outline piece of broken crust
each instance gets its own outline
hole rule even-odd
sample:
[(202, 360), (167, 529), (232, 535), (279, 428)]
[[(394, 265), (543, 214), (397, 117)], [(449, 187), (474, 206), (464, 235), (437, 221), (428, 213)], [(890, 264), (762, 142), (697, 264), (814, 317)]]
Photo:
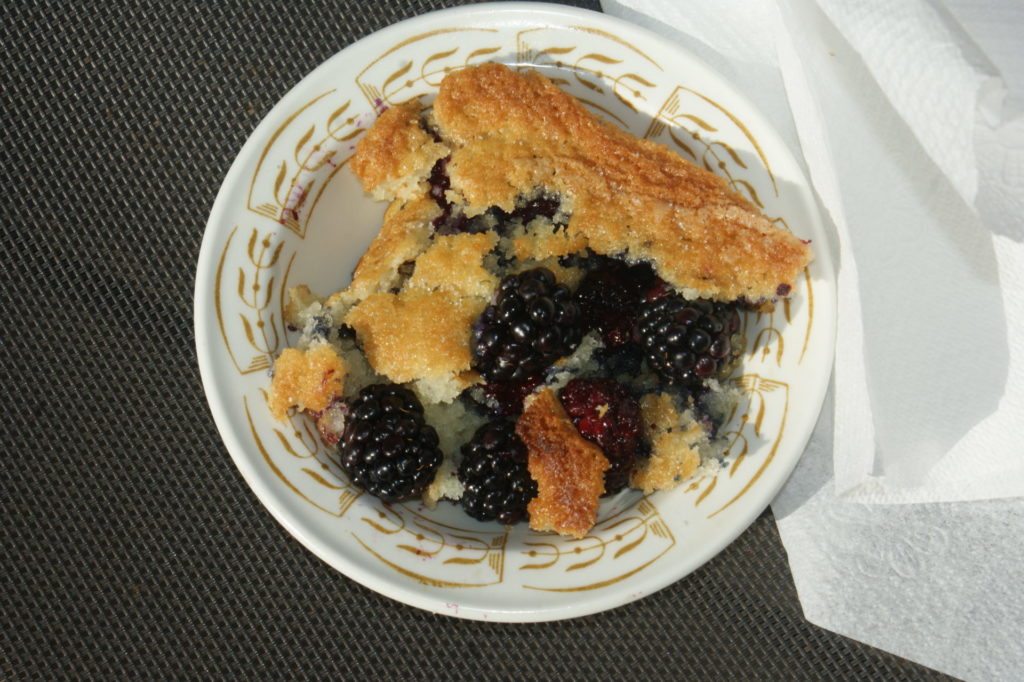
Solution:
[(658, 490), (670, 490), (694, 475), (701, 462), (698, 447), (707, 443), (707, 434), (689, 411), (677, 408), (671, 395), (666, 393), (652, 393), (641, 398), (641, 417), (646, 440), (651, 444), (651, 455), (642, 461), (632, 473), (630, 479), (630, 486), (642, 490), (646, 495)]
[(346, 370), (345, 362), (328, 343), (319, 343), (303, 351), (293, 348), (286, 348), (276, 360), (268, 404), (271, 414), (275, 418), (282, 421), (291, 407), (316, 413), (326, 408), (334, 398), (342, 395)]
[(601, 449), (580, 435), (552, 390), (546, 388), (527, 399), (526, 408), (516, 423), (516, 433), (526, 446), (528, 453), (528, 471), (537, 483), (538, 493), (528, 506), (530, 528), (537, 531), (553, 531), (578, 538), (584, 537), (596, 522), (600, 498), (604, 491), (604, 473), (610, 464)]

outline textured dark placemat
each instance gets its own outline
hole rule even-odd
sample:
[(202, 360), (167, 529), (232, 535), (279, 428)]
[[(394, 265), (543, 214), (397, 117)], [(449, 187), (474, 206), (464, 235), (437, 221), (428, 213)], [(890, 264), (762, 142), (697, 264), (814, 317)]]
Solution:
[(0, 560), (0, 678), (247, 677), (350, 676), (483, 679), (670, 677), (859, 679), (933, 676), (926, 669), (811, 626), (804, 622), (772, 517), (767, 512), (737, 542), (701, 570), (657, 595), (604, 614), (559, 623), (519, 626), (459, 621), (414, 610), (358, 586), (312, 556), (271, 519), (234, 469), (209, 416), (195, 361), (191, 301), (195, 263), (204, 224), (218, 186), (245, 138), (281, 95), (316, 65), (353, 40), (402, 18), (456, 3), (424, 0), (383, 3), (329, 2), (98, 2), (92, 5), (33, 1), (3, 4), (1, 84), (4, 122), (2, 250), (3, 355)]

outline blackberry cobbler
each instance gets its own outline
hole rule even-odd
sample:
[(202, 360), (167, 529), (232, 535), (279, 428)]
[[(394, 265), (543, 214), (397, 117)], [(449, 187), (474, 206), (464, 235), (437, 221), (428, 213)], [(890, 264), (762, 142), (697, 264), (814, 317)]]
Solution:
[(422, 497), (430, 506), (445, 498), (459, 504), (471, 518), (508, 524), (528, 520), (530, 527), (582, 538), (594, 525), (601, 497), (632, 487), (648, 492), (673, 488), (717, 456), (714, 432), (730, 401), (719, 380), (731, 374), (742, 351), (739, 311), (784, 297), (812, 256), (805, 242), (769, 221), (721, 179), (651, 142), (641, 140), (595, 118), (581, 104), (535, 72), (518, 73), (496, 63), (454, 71), (444, 79), (431, 111), (414, 101), (385, 111), (360, 142), (350, 167), (373, 197), (390, 202), (379, 233), (360, 260), (348, 287), (324, 299), (302, 286), (291, 289), (285, 317), (302, 335), (296, 347), (284, 351), (275, 363), (270, 408), (277, 419), (294, 409), (308, 413), (354, 483), (387, 502)]

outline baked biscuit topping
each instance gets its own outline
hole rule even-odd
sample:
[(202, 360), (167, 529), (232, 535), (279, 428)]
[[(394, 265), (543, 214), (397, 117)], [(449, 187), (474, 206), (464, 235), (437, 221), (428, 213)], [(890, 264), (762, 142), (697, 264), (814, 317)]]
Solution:
[(595, 253), (622, 257), (629, 262), (650, 261), (664, 279), (690, 298), (705, 297), (722, 300), (774, 298), (781, 285), (792, 289), (797, 276), (810, 260), (809, 248), (792, 234), (775, 226), (719, 177), (688, 162), (666, 148), (635, 137), (593, 117), (582, 104), (533, 71), (521, 75), (496, 63), (453, 73), (443, 81), (433, 111), (441, 135), (453, 146), (448, 168), (452, 189), (467, 203), (467, 214), (477, 214), (495, 205), (509, 212), (517, 196), (537, 186), (566, 195), (574, 206), (566, 233), (572, 238), (583, 238)]
[[(728, 396), (718, 381), (734, 370), (742, 352), (740, 308), (766, 304), (789, 293), (812, 256), (807, 244), (769, 220), (722, 179), (654, 143), (636, 138), (599, 119), (540, 74), (487, 63), (447, 75), (429, 112), (414, 101), (385, 111), (359, 143), (350, 166), (368, 194), (391, 202), (379, 233), (360, 260), (349, 286), (323, 300), (304, 287), (295, 287), (285, 310), (287, 323), (303, 331), (297, 348), (284, 351), (276, 363), (269, 406), (277, 419), (293, 408), (312, 414), (326, 443), (339, 446), (343, 468), (375, 490), (421, 492), (430, 507), (442, 499), (459, 500), (474, 518), (528, 520), (532, 529), (583, 537), (597, 521), (601, 497), (628, 485), (647, 493), (671, 488), (717, 463), (716, 425), (728, 410)], [(392, 435), (375, 439), (383, 423)]]
[(580, 435), (552, 390), (545, 388), (527, 400), (525, 409), (516, 424), (516, 432), (525, 444), (528, 452), (528, 470), (538, 486), (538, 494), (528, 505), (531, 529), (541, 531), (552, 531), (579, 538), (585, 536), (596, 522), (599, 500), (604, 492), (604, 473), (610, 465), (600, 448)]

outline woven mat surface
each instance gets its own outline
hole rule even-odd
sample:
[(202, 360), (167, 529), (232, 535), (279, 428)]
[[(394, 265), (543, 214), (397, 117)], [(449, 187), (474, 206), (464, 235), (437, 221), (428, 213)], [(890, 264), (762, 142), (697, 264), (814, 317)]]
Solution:
[[(456, 3), (437, 0), (266, 2), (24, 2), (2, 3), (3, 187), (3, 352), (0, 559), (0, 679), (240, 678), (361, 677), (392, 679), (806, 678), (819, 680), (935, 677), (931, 671), (805, 623), (773, 520), (767, 512), (733, 545), (699, 571), (656, 595), (606, 613), (564, 622), (516, 626), (460, 621), (415, 610), (357, 585), (306, 551), (267, 513), (235, 469), (212, 422), (196, 366), (192, 321), (194, 271), (205, 220), (229, 164), (259, 120), (291, 86), (347, 43), (401, 19)], [(574, 3), (598, 10), (597, 1)]]

